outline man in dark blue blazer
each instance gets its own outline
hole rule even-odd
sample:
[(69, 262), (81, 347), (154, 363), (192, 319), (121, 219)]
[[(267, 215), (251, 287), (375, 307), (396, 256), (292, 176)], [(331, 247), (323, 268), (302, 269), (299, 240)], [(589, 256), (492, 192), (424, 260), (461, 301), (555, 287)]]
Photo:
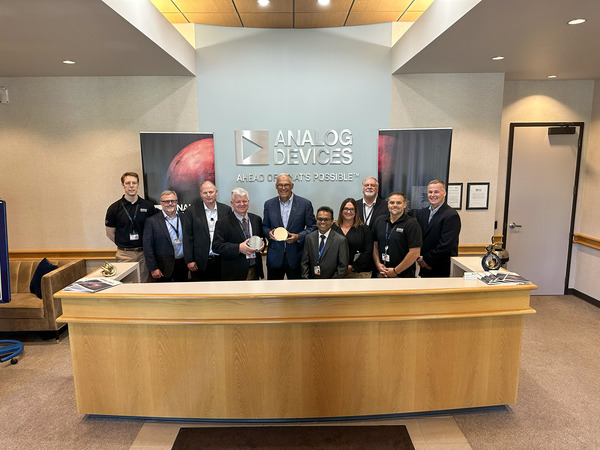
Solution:
[(160, 202), (163, 212), (155, 214), (147, 219), (144, 226), (143, 239), (143, 246), (146, 264), (153, 279), (160, 282), (179, 281), (177, 282), (187, 281), (188, 272), (183, 253), (183, 223), (182, 213), (177, 213), (177, 194), (173, 191), (168, 190), (161, 193)]
[(423, 243), (417, 262), (420, 267), (419, 277), (450, 277), (450, 264), (451, 256), (458, 256), (459, 235), (461, 227), (461, 221), (457, 212), (445, 203), (446, 189), (443, 181), (435, 179), (428, 184), (427, 193), (430, 207), (421, 209), (417, 214), (417, 220), (422, 229)]
[[(213, 249), (221, 256), (222, 266), (221, 280), (256, 280), (264, 277), (261, 256), (261, 252), (264, 247), (262, 221), (260, 217), (252, 213), (248, 213), (249, 202), (248, 193), (244, 188), (234, 188), (231, 194), (231, 204), (233, 208), (233, 212), (219, 220), (216, 225), (213, 243)], [(251, 248), (249, 239), (254, 236), (260, 237), (260, 246)]]
[[(278, 196), (268, 200), (264, 203), (263, 226), (264, 235), (268, 237), (267, 263), (268, 279), (282, 280), (286, 275), (288, 279), (301, 279), (301, 270), (300, 266), (305, 236), (316, 229), (316, 223), (312, 203), (308, 200), (292, 193), (294, 185), (290, 174), (280, 174), (276, 181), (276, 188)], [(272, 232), (279, 227), (284, 227), (288, 231), (287, 239), (279, 241)]]

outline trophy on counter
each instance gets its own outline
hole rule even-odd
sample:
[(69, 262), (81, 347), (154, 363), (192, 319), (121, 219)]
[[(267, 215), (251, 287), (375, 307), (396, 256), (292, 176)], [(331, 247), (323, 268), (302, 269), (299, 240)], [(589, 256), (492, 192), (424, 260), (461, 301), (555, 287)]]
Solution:
[(501, 266), (502, 262), (500, 257), (497, 252), (497, 250), (500, 250), (502, 246), (502, 242), (496, 242), (492, 236), (492, 243), (486, 246), (486, 253), (482, 259), (482, 266), (485, 271), (495, 270), (499, 270)]
[(103, 265), (101, 266), (100, 271), (103, 276), (108, 277), (114, 276), (117, 272), (117, 271), (116, 267), (112, 264), (106, 261), (105, 261)]

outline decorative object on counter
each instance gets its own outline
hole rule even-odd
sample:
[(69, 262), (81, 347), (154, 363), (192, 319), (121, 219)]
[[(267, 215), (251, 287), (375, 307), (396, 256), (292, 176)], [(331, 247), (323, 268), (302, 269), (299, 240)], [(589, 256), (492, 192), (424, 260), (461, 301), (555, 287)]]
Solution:
[(110, 277), (116, 275), (117, 271), (116, 267), (112, 264), (106, 261), (105, 261), (103, 265), (101, 267), (101, 274), (106, 277)]

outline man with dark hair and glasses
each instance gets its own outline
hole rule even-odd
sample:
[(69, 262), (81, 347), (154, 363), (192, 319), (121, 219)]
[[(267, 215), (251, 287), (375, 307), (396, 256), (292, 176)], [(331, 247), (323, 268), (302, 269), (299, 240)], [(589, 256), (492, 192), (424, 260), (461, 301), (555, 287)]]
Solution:
[(302, 274), (302, 278), (309, 279), (317, 279), (340, 278), (345, 277), (349, 262), (349, 252), (347, 242), (345, 237), (331, 229), (334, 217), (332, 208), (326, 206), (322, 206), (317, 211), (317, 230), (311, 233), (306, 236), (304, 249), (301, 262)]

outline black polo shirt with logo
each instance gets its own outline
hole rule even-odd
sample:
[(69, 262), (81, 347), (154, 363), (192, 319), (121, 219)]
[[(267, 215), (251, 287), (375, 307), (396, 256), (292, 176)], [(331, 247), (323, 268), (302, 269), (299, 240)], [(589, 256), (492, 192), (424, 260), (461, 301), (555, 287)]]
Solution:
[[(382, 255), (385, 251), (386, 246), (388, 246), (387, 254), (390, 256), (390, 261), (383, 264), (387, 267), (395, 267), (401, 263), (411, 248), (422, 247), (422, 232), (417, 220), (403, 212), (401, 217), (392, 224), (389, 215), (385, 216), (379, 216), (373, 225), (373, 239), (378, 245), (379, 257), (381, 262), (383, 263)], [(410, 278), (414, 278), (415, 274), (415, 267), (414, 264), (399, 274), (398, 277)]]
[[(105, 224), (108, 227), (115, 228), (115, 243), (118, 247), (127, 248), (139, 248), (143, 247), (143, 231), (145, 222), (147, 218), (158, 212), (154, 205), (149, 201), (138, 196), (138, 198), (135, 203), (128, 202), (123, 195), (121, 199), (110, 205), (106, 213)], [(138, 239), (130, 239), (131, 234), (137, 234)]]

